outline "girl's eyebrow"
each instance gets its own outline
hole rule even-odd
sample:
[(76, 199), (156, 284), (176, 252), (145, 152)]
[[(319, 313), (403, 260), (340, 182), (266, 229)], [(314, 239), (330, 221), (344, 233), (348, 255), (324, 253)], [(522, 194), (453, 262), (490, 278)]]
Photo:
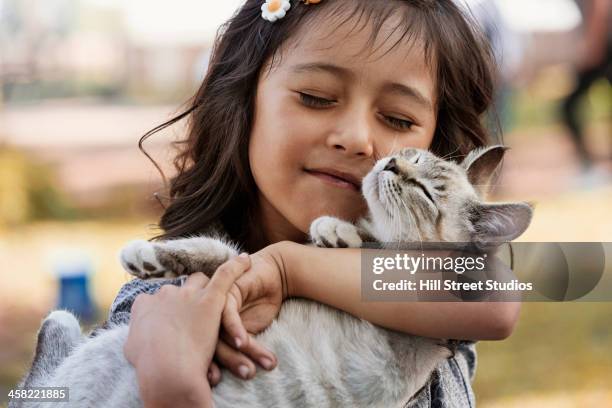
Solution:
[(354, 73), (350, 70), (346, 68), (336, 65), (328, 63), (320, 62), (315, 62), (311, 63), (305, 63), (299, 64), (292, 66), (290, 70), (294, 73), (300, 73), (316, 71), (330, 73), (336, 76), (341, 77), (349, 77), (350, 80), (354, 77)]
[(414, 87), (405, 85), (403, 84), (387, 82), (384, 86), (383, 89), (391, 93), (395, 93), (412, 99), (417, 103), (428, 109), (433, 109), (433, 106), (430, 100)]
[[(345, 78), (354, 79), (355, 75), (351, 70), (334, 64), (319, 62), (315, 62), (311, 63), (304, 63), (295, 65), (289, 68), (292, 73), (300, 73), (317, 71), (329, 73), (340, 78)], [(413, 100), (417, 103), (428, 109), (433, 109), (433, 105), (429, 98), (425, 97), (419, 90), (414, 87), (394, 82), (386, 82), (383, 87), (385, 91), (407, 97)]]

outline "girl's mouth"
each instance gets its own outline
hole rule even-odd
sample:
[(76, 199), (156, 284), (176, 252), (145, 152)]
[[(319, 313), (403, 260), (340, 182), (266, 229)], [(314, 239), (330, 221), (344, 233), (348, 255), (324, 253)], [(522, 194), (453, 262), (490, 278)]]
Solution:
[(350, 190), (360, 192), (360, 183), (356, 182), (354, 177), (333, 170), (327, 169), (318, 169), (316, 170), (304, 169), (306, 173), (318, 178), (323, 181), (331, 185), (342, 188)]

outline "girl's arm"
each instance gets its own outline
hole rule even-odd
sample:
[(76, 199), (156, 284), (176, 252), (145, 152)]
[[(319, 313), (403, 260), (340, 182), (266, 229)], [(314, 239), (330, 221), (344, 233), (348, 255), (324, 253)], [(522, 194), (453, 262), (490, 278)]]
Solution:
[(502, 340), (510, 335), (518, 318), (521, 302), (420, 302), (415, 301), (397, 302), (366, 302), (361, 299), (361, 258), (360, 249), (332, 249), (311, 247), (286, 241), (278, 244), (278, 252), (284, 266), (288, 296), (302, 297), (324, 303), (381, 326), (399, 331), (427, 337), (475, 340)]
[[(223, 325), (230, 338), (240, 338), (243, 345), (249, 343), (248, 333), (258, 333), (270, 325), (279, 312), (284, 299), (291, 297), (302, 297), (326, 304), (381, 326), (403, 332), (427, 337), (464, 340), (499, 340), (510, 336), (518, 317), (521, 302), (364, 302), (361, 297), (361, 249), (326, 249), (307, 246), (289, 241), (283, 241), (269, 245), (251, 256), (251, 268), (235, 282), (239, 290), (234, 293), (230, 292), (232, 299), (223, 315)], [(239, 351), (229, 348), (226, 354), (217, 356), (219, 363), (237, 373), (241, 363), (246, 365), (248, 358)], [(439, 255), (431, 251), (430, 255)]]

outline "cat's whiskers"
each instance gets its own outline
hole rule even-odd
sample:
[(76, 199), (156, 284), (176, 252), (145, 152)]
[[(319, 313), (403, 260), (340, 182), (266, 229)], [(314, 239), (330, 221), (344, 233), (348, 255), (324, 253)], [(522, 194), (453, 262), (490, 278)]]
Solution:
[[(390, 221), (391, 229), (392, 233), (390, 238), (398, 241), (401, 239), (401, 235), (399, 239), (397, 235), (398, 232), (401, 234), (402, 230), (401, 229), (398, 231), (398, 220), (400, 220), (400, 216), (399, 207), (397, 202), (397, 198), (392, 187), (392, 183), (389, 179), (386, 182), (386, 188), (392, 202), (392, 209), (393, 211), (391, 215)], [(400, 222), (399, 227), (402, 227)]]
[[(394, 219), (398, 225), (398, 229), (399, 235), (394, 236), (398, 242), (403, 241), (403, 224), (401, 214), (400, 207), (403, 203), (400, 195), (395, 192), (396, 188), (399, 188), (395, 182), (393, 187), (391, 187), (391, 181), (389, 184), (389, 189), (395, 205), (394, 208)], [(397, 212), (397, 217), (395, 217), (395, 212)], [(394, 233), (396, 232), (394, 227)]]
[(397, 207), (396, 197), (390, 181), (389, 179), (385, 179), (384, 185), (385, 193), (388, 199), (387, 200), (388, 204), (392, 206), (393, 213), (387, 210), (390, 216), (391, 234), (392, 237), (395, 237), (397, 224), (395, 221), (397, 220), (396, 215)]
[(393, 144), (390, 148), (386, 155), (383, 157), (388, 157), (393, 155), (395, 152), (395, 147), (397, 140), (397, 135), (393, 140)]
[(404, 200), (400, 200), (406, 210), (408, 218), (412, 227), (416, 230), (419, 239), (419, 243), (421, 250), (422, 252), (423, 250), (423, 242), (421, 234), (416, 224), (416, 221), (413, 219), (414, 213), (409, 211), (408, 207)]
[(393, 220), (394, 214), (391, 213), (388, 208), (390, 205), (387, 188), (388, 187), (386, 178), (382, 184), (382, 187), (379, 187), (379, 198), (381, 202), (381, 205), (387, 215), (387, 217), (382, 218), (385, 225), (385, 230), (389, 230), (394, 228), (392, 220)]
[[(397, 217), (393, 219), (395, 219), (397, 225), (399, 226), (398, 231), (398, 235), (396, 235), (396, 240), (397, 238), (398, 243), (403, 241), (403, 225), (400, 208), (401, 197), (395, 192), (395, 187), (391, 190), (393, 191), (392, 195), (396, 204), (394, 207), (394, 213), (397, 212)], [(397, 187), (397, 185), (394, 186)]]
[(453, 156), (453, 154), (459, 151), (461, 147), (457, 146), (455, 150), (451, 152), (448, 153), (440, 158), (443, 160), (451, 160), (457, 157), (461, 157), (459, 156), (461, 155)]
[[(397, 241), (399, 242), (403, 241), (403, 222), (401, 222), (401, 214), (400, 210), (399, 205), (395, 205), (397, 206), (394, 206), (394, 213), (397, 213), (397, 218), (395, 218), (396, 224), (397, 226), (398, 224), (398, 233), (396, 236)], [(398, 197), (394, 194), (396, 201), (400, 199)]]

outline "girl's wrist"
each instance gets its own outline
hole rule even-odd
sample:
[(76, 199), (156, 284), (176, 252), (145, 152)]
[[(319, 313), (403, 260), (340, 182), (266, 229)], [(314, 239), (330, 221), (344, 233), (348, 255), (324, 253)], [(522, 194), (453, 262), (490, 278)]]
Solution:
[(141, 398), (145, 408), (173, 408), (212, 407), (212, 398), (210, 392), (202, 389), (191, 389), (188, 393), (174, 394), (161, 394), (157, 392), (142, 395)]
[(141, 366), (137, 373), (140, 395), (145, 407), (192, 407), (196, 406), (200, 407), (209, 406), (208, 402), (210, 399), (210, 386), (202, 378), (203, 374), (194, 372), (189, 374), (187, 368), (181, 375), (174, 378), (169, 378), (165, 375), (163, 379), (158, 375), (150, 375), (150, 369)]
[[(187, 364), (169, 353), (159, 353), (159, 349), (153, 349), (144, 345), (141, 354), (132, 362), (136, 375), (140, 395), (145, 407), (186, 406), (204, 406), (202, 403), (210, 393), (210, 387), (205, 377), (205, 369), (198, 364)], [(193, 361), (198, 361), (196, 356)]]
[(299, 286), (299, 278), (300, 270), (299, 265), (300, 261), (298, 255), (299, 250), (304, 248), (304, 246), (291, 241), (282, 241), (271, 245), (272, 255), (278, 267), (280, 272), (283, 290), (283, 300), (293, 297), (300, 297)]

